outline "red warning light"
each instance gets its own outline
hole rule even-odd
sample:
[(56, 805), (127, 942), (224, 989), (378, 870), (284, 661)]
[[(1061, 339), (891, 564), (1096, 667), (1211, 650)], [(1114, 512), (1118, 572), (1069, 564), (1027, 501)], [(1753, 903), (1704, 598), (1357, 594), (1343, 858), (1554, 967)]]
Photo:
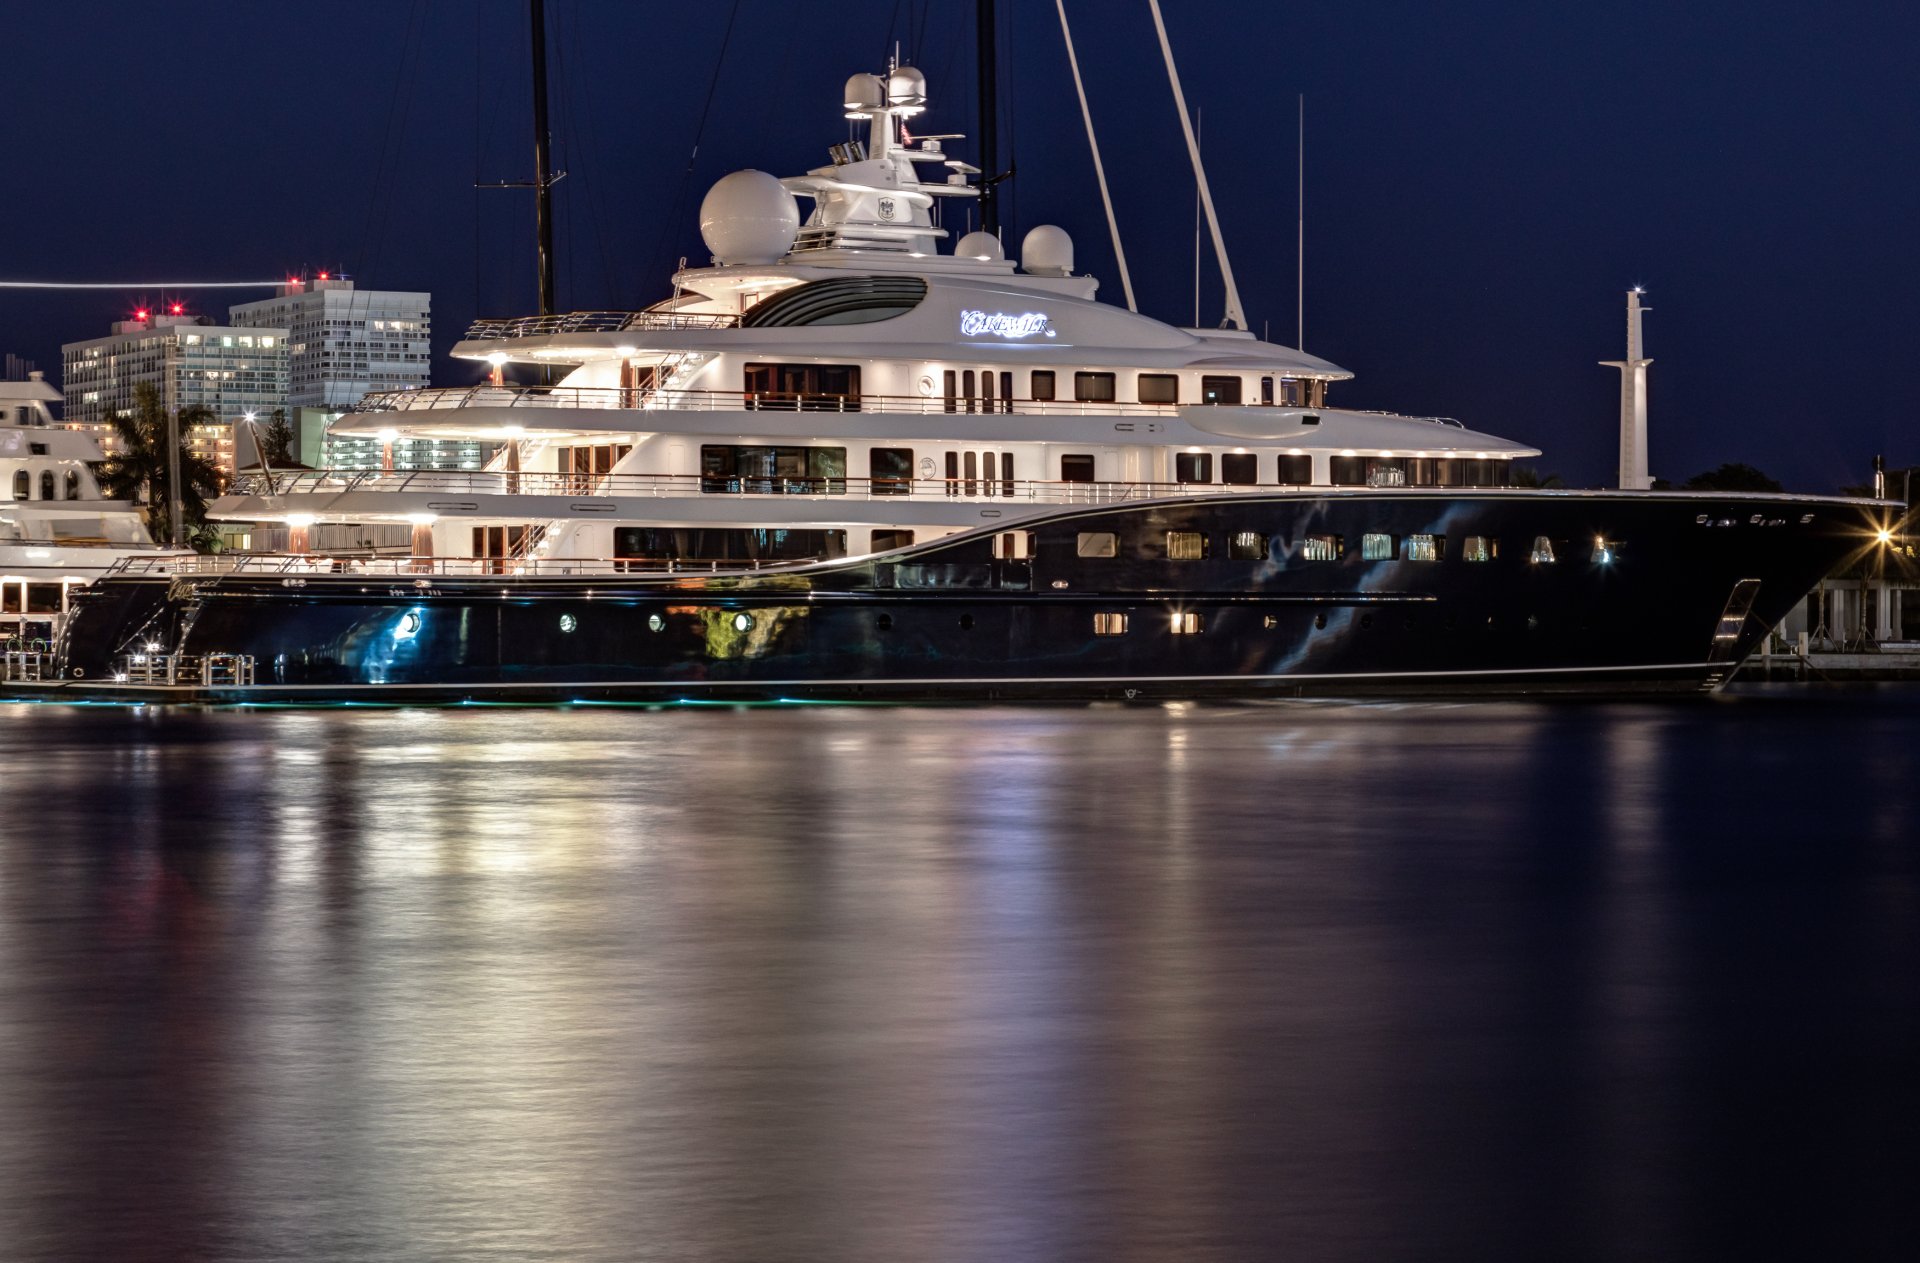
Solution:
[(326, 271), (322, 271), (318, 273), (318, 279), (325, 281), (330, 279), (330, 273)]
[(177, 316), (183, 314), (183, 304), (176, 302), (170, 306), (170, 314)]
[(142, 308), (135, 311), (135, 319), (139, 321), (147, 321), (150, 317), (150, 309)]

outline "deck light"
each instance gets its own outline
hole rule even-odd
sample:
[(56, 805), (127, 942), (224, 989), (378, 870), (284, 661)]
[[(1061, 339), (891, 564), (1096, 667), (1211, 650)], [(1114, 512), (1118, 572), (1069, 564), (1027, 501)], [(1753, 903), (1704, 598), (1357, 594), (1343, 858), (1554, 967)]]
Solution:
[(295, 528), (305, 528), (313, 526), (316, 520), (315, 515), (308, 513), (291, 513), (286, 515), (285, 521), (288, 527)]
[(624, 345), (615, 348), (616, 355), (622, 358), (631, 358), (637, 354), (637, 347), (629, 345)]
[(383, 428), (377, 432), (376, 438), (382, 445), (391, 445), (399, 438), (399, 432), (393, 428)]
[(1876, 537), (1878, 542), (1883, 545), (1890, 545), (1893, 539), (1893, 533), (1890, 529), (1882, 527), (1876, 533)]
[(437, 515), (429, 512), (408, 513), (405, 520), (410, 524), (416, 526), (422, 526), (431, 525), (437, 521)]

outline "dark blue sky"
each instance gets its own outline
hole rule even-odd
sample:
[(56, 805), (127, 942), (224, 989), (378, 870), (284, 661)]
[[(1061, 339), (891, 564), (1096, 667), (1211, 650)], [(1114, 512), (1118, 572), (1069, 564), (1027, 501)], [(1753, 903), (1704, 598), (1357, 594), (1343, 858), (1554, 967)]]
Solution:
[[(1920, 194), (1920, 15), (1903, 5), (1765, 3), (1553, 5), (1164, 0), (1190, 102), (1201, 108), (1216, 200), (1251, 319), (1291, 342), (1294, 302), (1294, 99), (1304, 91), (1308, 110), (1307, 348), (1356, 372), (1336, 402), (1448, 416), (1546, 448), (1541, 467), (1591, 485), (1613, 475), (1618, 377), (1594, 362), (1622, 354), (1624, 288), (1648, 285), (1654, 473), (1679, 479), (1726, 460), (1752, 461), (1799, 490), (1860, 481), (1873, 453), (1920, 463), (1915, 374)], [(240, 278), (341, 267), (371, 286), (431, 289), (441, 354), (471, 317), (533, 310), (530, 196), (471, 187), (529, 174), (525, 17), (517, 0), (365, 0), (186, 7), (97, 0), (12, 8), (4, 141), (17, 173), (0, 205), (0, 279)], [(637, 306), (660, 297), (674, 258), (703, 258), (693, 214), (708, 184), (739, 166), (797, 174), (843, 137), (839, 84), (902, 42), (931, 80), (930, 130), (973, 132), (972, 5), (889, 0), (742, 0), (722, 59), (731, 1), (550, 0), (557, 142), (569, 176), (559, 189), (561, 307)], [(1192, 185), (1144, 0), (1069, 0), (1143, 310), (1183, 324), (1191, 319)], [(1050, 0), (1003, 0), (1013, 234), (1044, 221), (1066, 226), (1110, 299), (1120, 295)], [(0, 345), (57, 370), (59, 342), (97, 335), (140, 294), (0, 293)], [(1203, 314), (1219, 319), (1219, 285), (1208, 261)], [(710, 83), (716, 88), (691, 176), (686, 171)], [(436, 377), (464, 381), (472, 370), (437, 357)], [(189, 296), (217, 313), (242, 294)]]

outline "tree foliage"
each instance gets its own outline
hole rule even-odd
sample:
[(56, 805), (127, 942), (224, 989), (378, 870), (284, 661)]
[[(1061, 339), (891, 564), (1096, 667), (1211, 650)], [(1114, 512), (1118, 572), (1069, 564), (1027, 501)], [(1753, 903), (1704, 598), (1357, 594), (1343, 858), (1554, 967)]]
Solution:
[(1724, 464), (1713, 470), (1697, 474), (1681, 485), (1687, 490), (1750, 492), (1782, 492), (1783, 488), (1781, 484), (1760, 470), (1748, 464), (1734, 462)]
[(1532, 466), (1515, 464), (1511, 469), (1511, 485), (1518, 487), (1547, 489), (1563, 487), (1562, 477), (1554, 473), (1542, 474)]
[(269, 465), (283, 467), (298, 463), (292, 452), (294, 436), (283, 409), (275, 409), (266, 425), (261, 430), (258, 437), (261, 458)]
[(210, 409), (200, 406), (181, 410), (177, 418), (180, 441), (181, 506), (187, 541), (172, 539), (170, 465), (167, 452), (168, 416), (156, 388), (144, 383), (134, 387), (133, 408), (110, 419), (119, 441), (118, 449), (101, 464), (98, 478), (104, 494), (111, 498), (139, 500), (145, 504), (148, 529), (156, 540), (170, 545), (186, 542), (204, 544), (211, 534), (206, 515), (208, 500), (220, 493), (223, 479), (217, 465), (189, 449), (186, 438), (193, 426), (218, 423)]

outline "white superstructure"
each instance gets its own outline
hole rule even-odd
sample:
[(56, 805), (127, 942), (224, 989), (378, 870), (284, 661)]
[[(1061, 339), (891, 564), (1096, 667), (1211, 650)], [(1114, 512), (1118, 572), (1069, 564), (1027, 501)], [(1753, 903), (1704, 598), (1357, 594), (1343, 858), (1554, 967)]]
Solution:
[[(1027, 231), (1014, 258), (995, 237), (946, 228), (976, 194), (976, 168), (946, 152), (953, 135), (912, 135), (907, 124), (926, 109), (925, 79), (903, 67), (847, 82), (845, 116), (866, 124), (867, 140), (832, 146), (830, 163), (785, 180), (753, 170), (724, 177), (701, 204), (700, 227), (714, 259), (673, 276), (673, 296), (649, 309), (479, 322), (453, 352), (492, 370), (488, 385), (374, 394), (332, 426), (335, 437), (370, 439), (395, 456), (391, 468), (243, 477), (213, 514), (263, 524), (255, 545), (299, 544), (313, 523), (412, 522), (413, 550), (503, 567), (726, 563), (868, 551), (1020, 517), (1054, 505), (1286, 487), (1499, 485), (1511, 460), (1536, 450), (1444, 421), (1330, 408), (1327, 389), (1351, 375), (1336, 365), (1240, 331), (1182, 329), (1097, 300), (1098, 281), (1076, 271), (1069, 235), (1048, 224)], [(396, 457), (410, 438), (502, 442), (503, 452), (483, 471), (417, 471)], [(536, 366), (557, 376), (554, 387), (505, 385), (507, 365)]]
[(99, 446), (88, 433), (62, 428), (50, 410), (62, 397), (37, 371), (26, 381), (0, 381), (0, 645), (50, 641), (67, 609), (72, 590), (98, 577), (117, 561), (131, 556), (171, 555), (152, 544), (138, 504), (103, 498), (91, 466), (102, 458)]

